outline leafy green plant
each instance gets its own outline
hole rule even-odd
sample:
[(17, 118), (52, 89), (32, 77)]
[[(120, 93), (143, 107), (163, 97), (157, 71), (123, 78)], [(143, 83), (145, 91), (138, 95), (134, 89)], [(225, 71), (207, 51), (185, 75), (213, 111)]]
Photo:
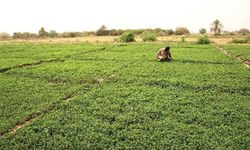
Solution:
[(244, 38), (243, 39), (241, 38), (242, 39), (238, 38), (234, 38), (231, 42), (231, 43), (235, 43), (244, 44), (250, 43), (250, 36)]
[(156, 41), (157, 39), (157, 34), (153, 32), (147, 31), (145, 31), (141, 36), (141, 37), (144, 42), (149, 41)]
[(127, 43), (130, 42), (134, 42), (135, 40), (135, 35), (131, 32), (127, 32), (123, 33), (120, 37), (120, 41), (123, 42)]
[(210, 41), (207, 35), (205, 35), (198, 37), (198, 38), (196, 43), (199, 44), (210, 44)]
[[(178, 149), (249, 149), (249, 111), (249, 70), (235, 60), (223, 56), (219, 50), (212, 45), (202, 45), (186, 43), (182, 44), (171, 44), (172, 56), (176, 59), (170, 63), (159, 63), (155, 57), (156, 50), (164, 45), (160, 43), (108, 44), (89, 44), (85, 43), (75, 44), (21, 43), (0, 43), (0, 68), (11, 68), (0, 74), (0, 149), (127, 149), (152, 149), (156, 148), (161, 149), (171, 148)], [(249, 45), (229, 44), (226, 48), (236, 55), (249, 56)]]

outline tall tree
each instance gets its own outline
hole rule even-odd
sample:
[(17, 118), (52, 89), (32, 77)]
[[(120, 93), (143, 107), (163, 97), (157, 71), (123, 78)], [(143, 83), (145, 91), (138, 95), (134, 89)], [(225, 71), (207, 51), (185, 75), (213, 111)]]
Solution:
[(108, 28), (104, 25), (103, 25), (96, 31), (96, 35), (99, 36), (104, 36), (109, 35), (110, 32), (108, 32), (110, 31), (106, 29)]
[(38, 31), (40, 37), (44, 37), (48, 36), (48, 32), (44, 30), (46, 29), (44, 27), (40, 27), (42, 28)]
[(217, 35), (221, 34), (223, 26), (221, 22), (217, 19), (216, 20), (212, 22), (210, 29), (212, 34)]

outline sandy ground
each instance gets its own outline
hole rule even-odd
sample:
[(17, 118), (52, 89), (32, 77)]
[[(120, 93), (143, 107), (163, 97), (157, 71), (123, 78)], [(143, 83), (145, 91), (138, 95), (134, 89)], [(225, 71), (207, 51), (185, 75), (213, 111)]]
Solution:
[[(34, 39), (24, 39), (26, 40), (18, 39), (0, 40), (0, 43), (11, 43), (9, 42), (18, 43), (26, 42), (39, 43), (82, 43), (113, 43), (113, 42), (120, 37), (116, 36), (83, 36), (85, 37), (66, 38), (52, 38)], [(209, 39), (213, 42), (217, 44), (226, 44), (230, 42), (235, 37), (217, 36), (219, 37), (210, 36)], [(180, 42), (182, 37), (183, 36), (178, 36), (172, 35), (174, 36), (163, 36), (157, 37), (157, 42)], [(194, 42), (197, 40), (198, 36), (199, 35), (186, 35), (188, 36), (184, 36), (186, 41), (189, 42)], [(142, 42), (141, 38), (137, 36), (136, 38), (135, 38), (137, 42)]]

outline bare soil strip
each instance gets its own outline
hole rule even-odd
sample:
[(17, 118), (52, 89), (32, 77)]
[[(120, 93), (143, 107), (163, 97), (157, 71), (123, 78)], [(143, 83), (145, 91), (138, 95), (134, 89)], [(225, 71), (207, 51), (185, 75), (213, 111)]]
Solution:
[(26, 63), (17, 65), (10, 67), (4, 68), (0, 68), (0, 73), (3, 73), (8, 71), (9, 70), (16, 68), (21, 68), (34, 66), (39, 65), (44, 63), (55, 62), (62, 62), (66, 60), (60, 59), (51, 59), (49, 60), (41, 60), (37, 62), (31, 63)]
[(250, 62), (246, 60), (244, 60), (238, 56), (235, 56), (230, 52), (222, 48), (217, 46), (217, 47), (221, 52), (230, 57), (234, 59), (239, 61), (247, 67), (250, 68)]
[[(16, 124), (10, 131), (11, 134), (13, 134), (19, 129), (27, 125), (31, 122), (35, 120), (36, 119), (42, 115), (37, 114), (33, 114), (33, 115), (30, 116), (32, 117), (28, 117), (21, 121)], [(3, 134), (2, 136), (4, 136)]]

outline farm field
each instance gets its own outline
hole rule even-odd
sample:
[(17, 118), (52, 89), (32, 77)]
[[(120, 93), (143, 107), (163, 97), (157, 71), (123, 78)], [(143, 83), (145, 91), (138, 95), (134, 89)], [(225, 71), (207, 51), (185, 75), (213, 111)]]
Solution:
[[(239, 62), (225, 55), (213, 45), (179, 44), (171, 44), (171, 50), (174, 60), (170, 62), (158, 62), (155, 57), (157, 50), (166, 45), (159, 43), (110, 44), (79, 44), (11, 43), (5, 42), (0, 45), (0, 149), (142, 149), (250, 149), (250, 70)], [(237, 51), (238, 45), (226, 45), (222, 47), (237, 55), (249, 60), (249, 46), (239, 46), (241, 50)]]
[(243, 60), (245, 60), (250, 61), (250, 45), (245, 44), (247, 45), (232, 44), (228, 44), (230, 45), (224, 45), (223, 47), (234, 55), (234, 56), (239, 57)]

